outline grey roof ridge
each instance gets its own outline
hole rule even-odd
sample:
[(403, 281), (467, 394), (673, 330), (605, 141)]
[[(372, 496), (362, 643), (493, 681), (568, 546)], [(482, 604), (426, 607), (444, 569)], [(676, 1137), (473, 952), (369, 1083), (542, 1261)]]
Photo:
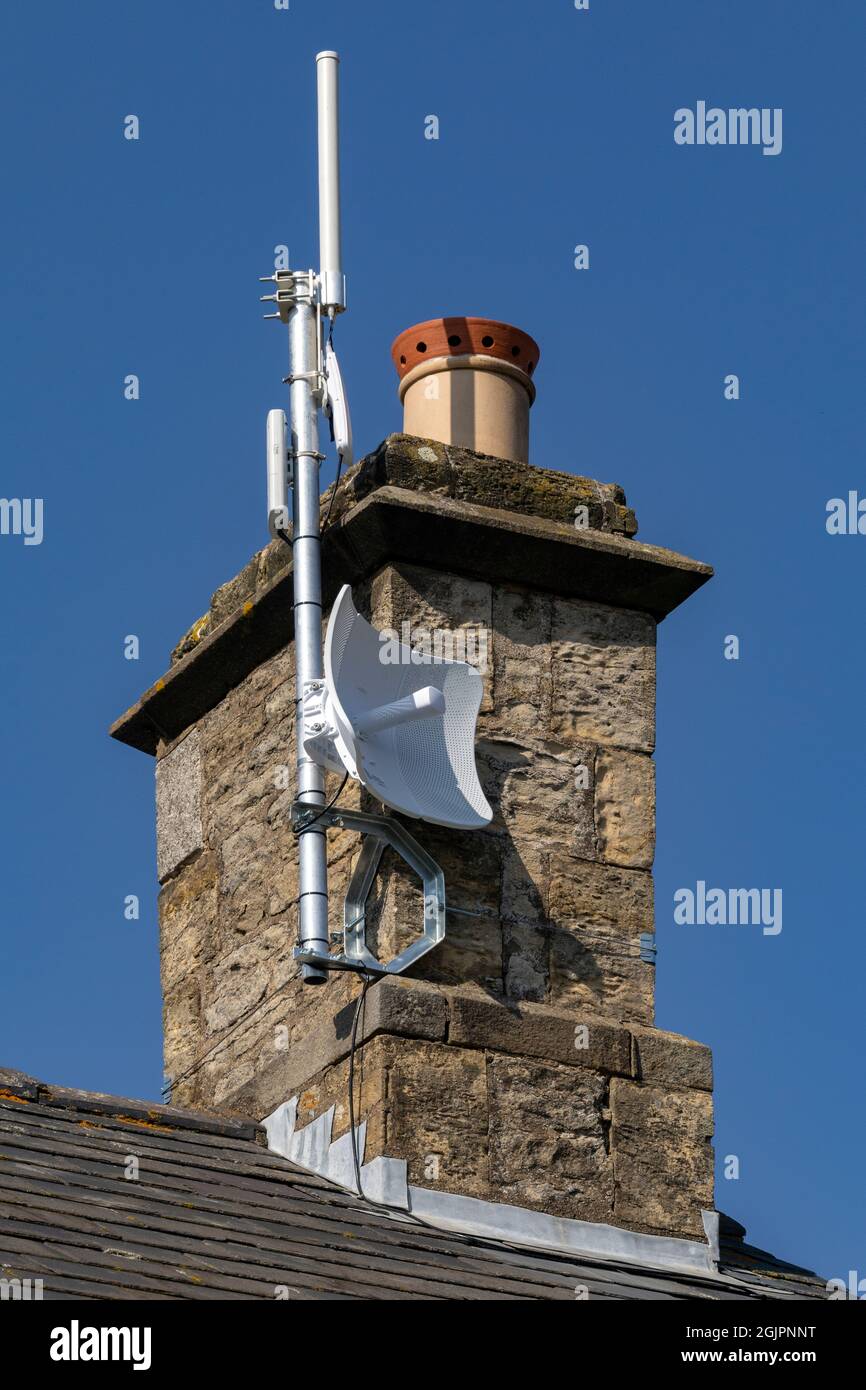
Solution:
[(214, 1112), (191, 1110), (160, 1103), (48, 1084), (19, 1070), (0, 1067), (0, 1095), (58, 1109), (72, 1109), (86, 1113), (125, 1117), (143, 1123), (245, 1140), (254, 1140), (261, 1132), (261, 1125), (255, 1119), (229, 1116)]

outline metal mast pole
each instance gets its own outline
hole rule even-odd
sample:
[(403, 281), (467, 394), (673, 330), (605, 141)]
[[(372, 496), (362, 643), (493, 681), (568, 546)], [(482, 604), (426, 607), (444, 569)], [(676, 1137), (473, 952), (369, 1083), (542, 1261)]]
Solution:
[[(325, 804), (325, 770), (305, 752), (303, 744), (303, 697), (311, 683), (323, 680), (320, 518), (318, 411), (322, 403), (320, 311), (332, 318), (345, 307), (345, 280), (342, 272), (339, 170), (339, 139), (338, 54), (330, 51), (317, 54), (320, 269), (314, 292), (314, 278), (311, 272), (307, 301), (296, 300), (288, 315), (290, 351), (291, 452), (293, 461), (293, 544), (298, 801), (322, 808)], [(299, 835), (299, 947), (323, 956), (329, 954), (328, 911), (327, 834), (325, 823), (314, 823)], [(305, 985), (326, 982), (327, 971), (307, 962), (301, 966)]]
[[(278, 311), (265, 317), (279, 318), (289, 326), (291, 444), (285, 457), (286, 423), (282, 411), (269, 412), (267, 433), (269, 526), (272, 535), (286, 537), (288, 470), (291, 475), (295, 666), (295, 722), (298, 789), (296, 801), (311, 808), (325, 809), (325, 769), (304, 748), (304, 701), (321, 698), (323, 675), (320, 522), (320, 464), (318, 411), (324, 407), (326, 390), (325, 363), (322, 340), (322, 313), (332, 321), (346, 306), (345, 278), (342, 271), (339, 169), (338, 55), (330, 50), (317, 54), (320, 271), (279, 270), (263, 279), (275, 282), (276, 292), (261, 298), (275, 303)], [(329, 957), (327, 847), (327, 821), (311, 811), (299, 830), (299, 951), (320, 957)], [(305, 984), (324, 984), (328, 972), (316, 962), (302, 961), (302, 977)], [(333, 371), (332, 396), (342, 404), (344, 399), (335, 357), (329, 347), (329, 373)], [(352, 449), (348, 419), (343, 405), (342, 459)]]
[[(319, 350), (319, 324), (315, 306), (310, 302), (295, 302), (288, 315), (290, 358), (291, 457), (293, 464), (293, 601), (296, 683), (296, 741), (299, 802), (320, 807), (325, 806), (325, 771), (305, 751), (302, 740), (303, 725), (302, 700), (309, 683), (323, 680), (319, 487), (320, 455), (318, 446)], [(325, 955), (330, 950), (328, 928), (327, 834), (325, 825), (316, 823), (299, 835), (299, 944), (301, 948)], [(301, 976), (306, 984), (325, 983), (328, 972), (304, 963)]]

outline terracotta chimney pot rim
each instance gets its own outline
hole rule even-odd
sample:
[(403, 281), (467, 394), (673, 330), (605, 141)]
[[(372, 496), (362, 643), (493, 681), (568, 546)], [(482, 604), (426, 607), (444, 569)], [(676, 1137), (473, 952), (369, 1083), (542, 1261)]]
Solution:
[(401, 380), (420, 364), (435, 358), (454, 358), (464, 356), (493, 358), (505, 362), (531, 380), (540, 358), (540, 348), (530, 335), (510, 324), (484, 317), (445, 316), (418, 323), (406, 329), (395, 338), (391, 350), (392, 359)]

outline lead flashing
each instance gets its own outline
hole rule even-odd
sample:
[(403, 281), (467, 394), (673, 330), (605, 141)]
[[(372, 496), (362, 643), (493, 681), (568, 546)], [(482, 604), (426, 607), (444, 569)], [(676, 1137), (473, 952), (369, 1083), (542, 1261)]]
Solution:
[[(471, 1236), (560, 1253), (711, 1276), (717, 1272), (719, 1256), (718, 1215), (714, 1212), (701, 1213), (708, 1243), (673, 1237), (650, 1235), (608, 1225), (552, 1216), (544, 1212), (408, 1185), (406, 1161), (380, 1156), (363, 1165), (366, 1123), (357, 1129), (362, 1197), (400, 1212), (404, 1210), (430, 1226)], [(331, 1143), (334, 1106), (299, 1131), (297, 1127), (298, 1097), (291, 1098), (262, 1121), (271, 1151), (357, 1195), (349, 1134)]]

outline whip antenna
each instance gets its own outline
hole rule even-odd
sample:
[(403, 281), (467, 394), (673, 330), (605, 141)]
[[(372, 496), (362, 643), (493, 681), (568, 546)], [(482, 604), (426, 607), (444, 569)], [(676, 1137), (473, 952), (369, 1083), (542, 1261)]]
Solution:
[(342, 269), (339, 134), (339, 55), (332, 51), (322, 51), (317, 56), (319, 210), (320, 270), (320, 295), (322, 307), (330, 318), (346, 308), (346, 284)]

